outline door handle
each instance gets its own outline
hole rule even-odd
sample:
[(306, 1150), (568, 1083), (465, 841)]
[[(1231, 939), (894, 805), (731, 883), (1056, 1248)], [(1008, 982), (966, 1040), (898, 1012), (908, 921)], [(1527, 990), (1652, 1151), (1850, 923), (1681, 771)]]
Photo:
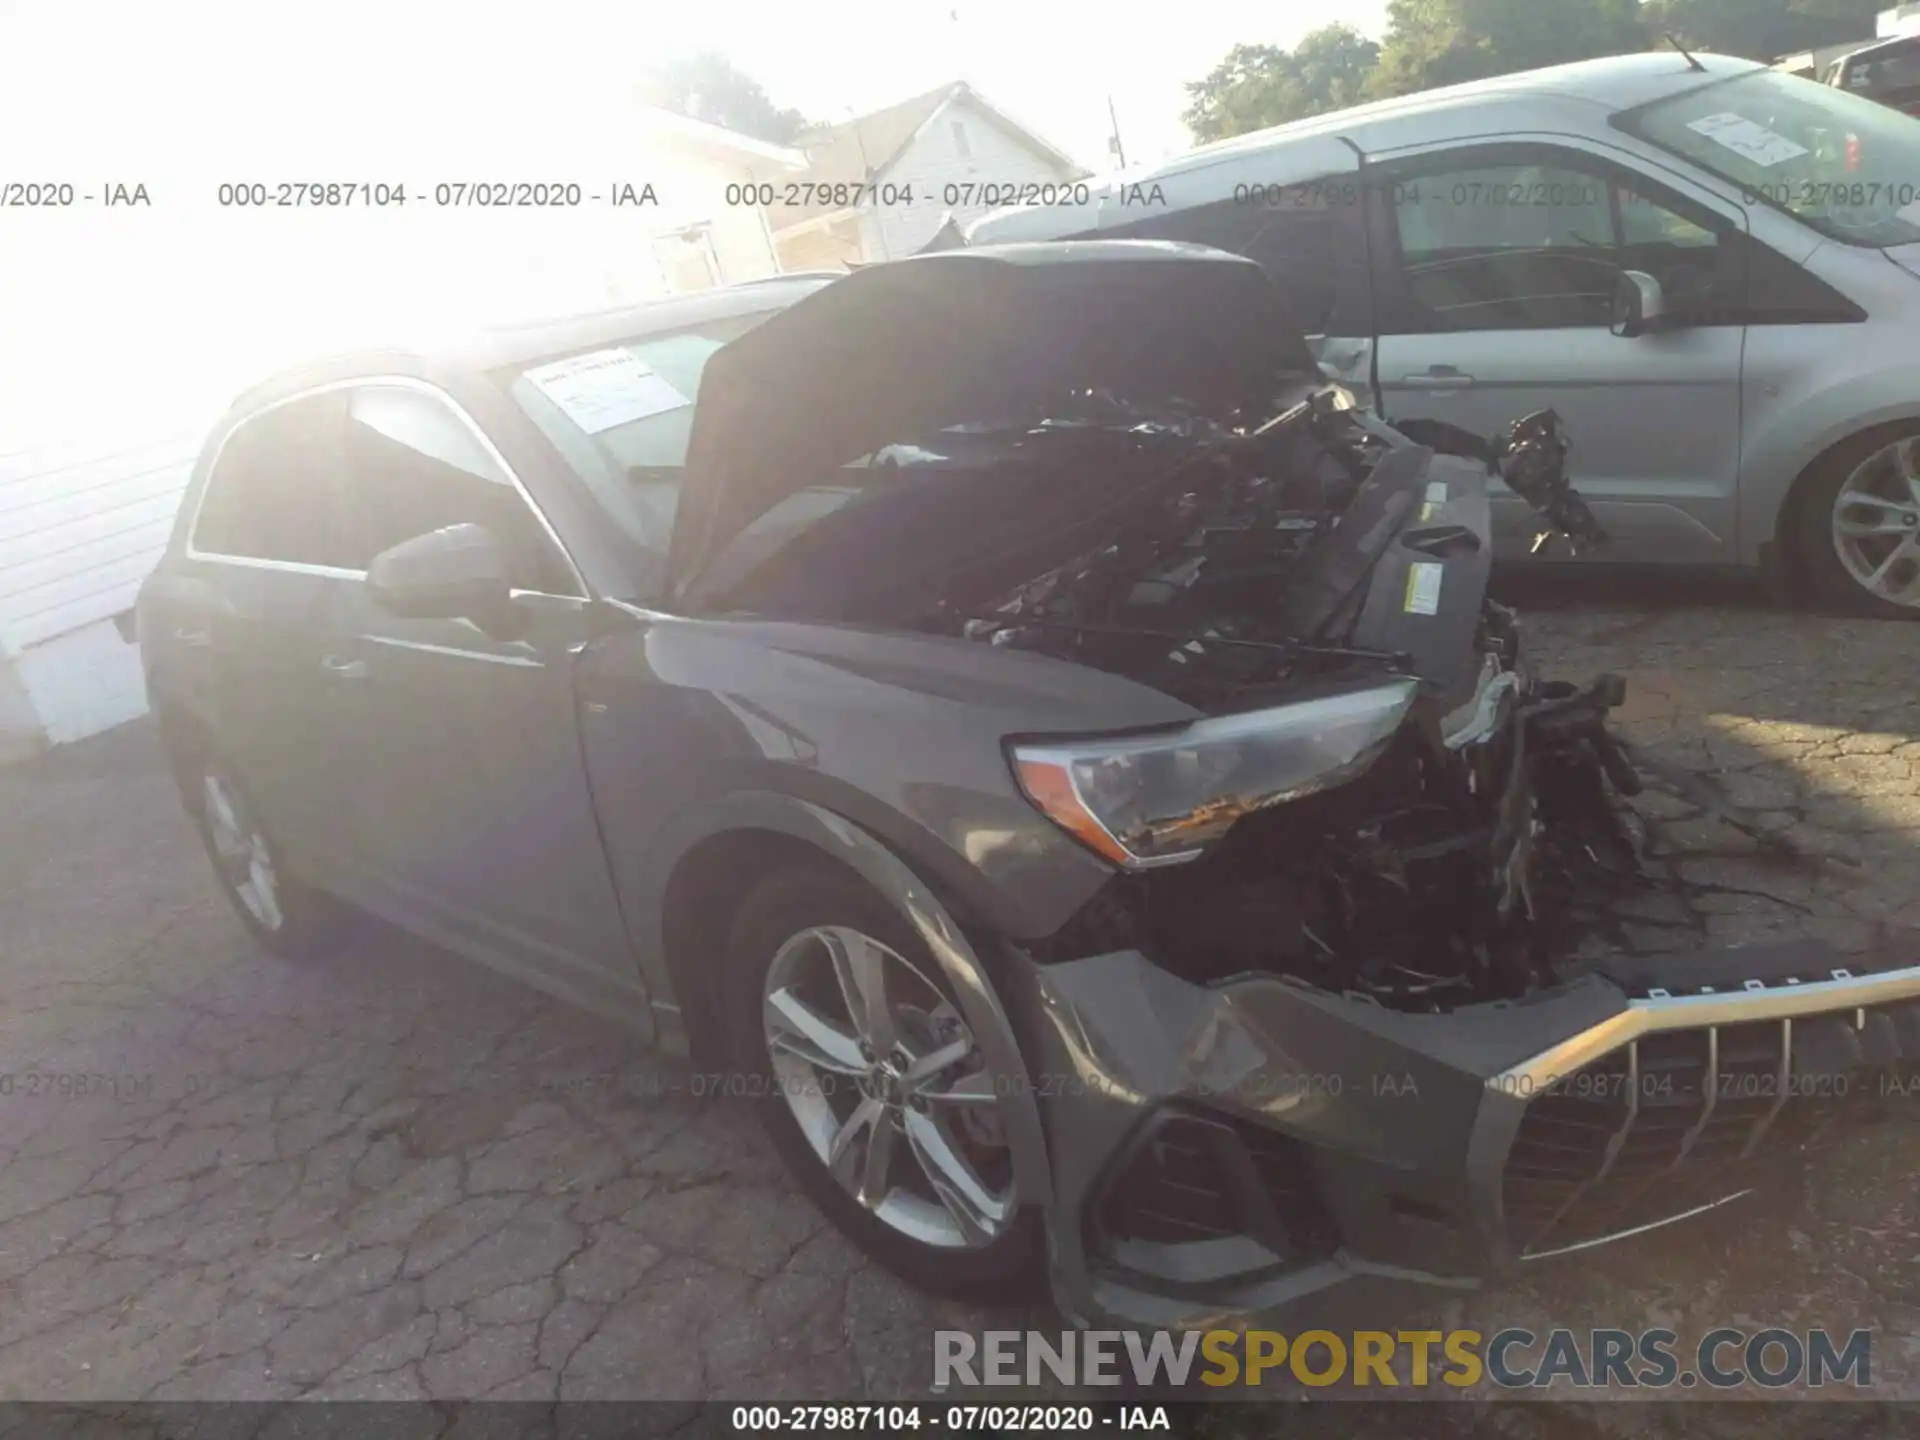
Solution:
[(332, 653), (322, 658), (321, 668), (328, 675), (334, 678), (344, 680), (363, 680), (367, 674), (367, 666), (364, 660), (348, 659)]
[(210, 632), (206, 630), (192, 630), (182, 627), (176, 627), (172, 633), (173, 642), (184, 648), (195, 649), (209, 648), (212, 642)]
[(1400, 383), (1407, 388), (1432, 389), (1451, 389), (1471, 387), (1475, 382), (1473, 377), (1450, 365), (1437, 364), (1429, 367), (1426, 371), (1401, 377)]

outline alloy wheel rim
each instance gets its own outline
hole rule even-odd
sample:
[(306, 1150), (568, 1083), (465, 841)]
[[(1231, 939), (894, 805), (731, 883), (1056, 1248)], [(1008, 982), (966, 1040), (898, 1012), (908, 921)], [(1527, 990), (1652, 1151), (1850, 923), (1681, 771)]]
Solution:
[(1905, 608), (1920, 609), (1920, 437), (1905, 437), (1880, 448), (1854, 469), (1836, 495), (1831, 514), (1831, 533), (1835, 551), (1851, 578), (1873, 596)]
[(768, 1053), (780, 1091), (816, 1157), (854, 1200), (896, 1232), (941, 1249), (984, 1248), (1006, 1231), (1016, 1212), (1011, 1162), (994, 1087), (971, 1031), (951, 1001), (916, 967), (884, 943), (847, 926), (818, 926), (799, 932), (778, 948), (769, 966), (763, 993), (763, 1022)]
[(213, 841), (216, 864), (222, 878), (255, 920), (269, 931), (278, 931), (284, 922), (270, 847), (237, 789), (218, 773), (207, 773), (202, 781), (208, 827)]

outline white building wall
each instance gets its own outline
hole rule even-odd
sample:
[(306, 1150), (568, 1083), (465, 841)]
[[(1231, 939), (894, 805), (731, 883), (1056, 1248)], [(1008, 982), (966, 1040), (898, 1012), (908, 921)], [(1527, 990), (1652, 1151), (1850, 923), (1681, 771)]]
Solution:
[[(886, 170), (880, 182), (912, 182), (916, 197), (914, 205), (879, 208), (876, 239), (880, 248), (870, 259), (901, 258), (915, 253), (933, 237), (945, 217), (944, 187), (951, 183), (972, 182), (975, 186), (1061, 181), (1068, 173), (1020, 141), (978, 109), (962, 100), (944, 107)], [(951, 207), (962, 226), (994, 206), (976, 203)], [(964, 127), (964, 151), (954, 127)]]
[(1876, 17), (1876, 37), (1893, 38), (1910, 35), (1920, 34), (1920, 3), (1907, 3), (1879, 12)]
[(137, 649), (113, 621), (132, 606), (138, 588), (163, 550), (201, 438), (183, 434), (119, 450), (68, 442), (0, 457), (0, 760), (88, 735), (141, 715), (146, 707)]

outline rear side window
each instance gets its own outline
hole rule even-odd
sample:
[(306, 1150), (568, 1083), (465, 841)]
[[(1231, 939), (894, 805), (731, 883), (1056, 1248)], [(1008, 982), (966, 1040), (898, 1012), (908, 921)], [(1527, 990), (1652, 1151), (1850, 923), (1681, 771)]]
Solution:
[(199, 553), (277, 563), (359, 568), (344, 526), (335, 484), (342, 406), (338, 395), (326, 394), (290, 401), (247, 420), (229, 435), (219, 452), (205, 490), (191, 539), (192, 548)]
[(376, 383), (353, 388), (347, 406), (343, 454), (345, 500), (351, 518), (360, 569), (384, 549), (435, 530), (460, 523), (481, 524), (499, 540), (508, 560), (511, 583), (517, 588), (575, 596), (580, 590), (563, 556), (512, 479), (471, 425), (442, 398), (411, 387)]

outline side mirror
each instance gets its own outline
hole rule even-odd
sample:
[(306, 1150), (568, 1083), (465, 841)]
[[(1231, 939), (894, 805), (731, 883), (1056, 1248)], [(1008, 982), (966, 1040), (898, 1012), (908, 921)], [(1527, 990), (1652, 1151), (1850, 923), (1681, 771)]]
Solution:
[(392, 614), (407, 618), (469, 618), (491, 634), (507, 639), (518, 633), (518, 612), (512, 602), (505, 557), (496, 536), (479, 524), (463, 523), (438, 529), (396, 544), (375, 556), (369, 565), (366, 582), (376, 603)]
[(1669, 317), (1663, 289), (1657, 278), (1643, 271), (1624, 270), (1619, 273), (1613, 304), (1612, 334), (1627, 338), (1660, 331), (1667, 328)]

